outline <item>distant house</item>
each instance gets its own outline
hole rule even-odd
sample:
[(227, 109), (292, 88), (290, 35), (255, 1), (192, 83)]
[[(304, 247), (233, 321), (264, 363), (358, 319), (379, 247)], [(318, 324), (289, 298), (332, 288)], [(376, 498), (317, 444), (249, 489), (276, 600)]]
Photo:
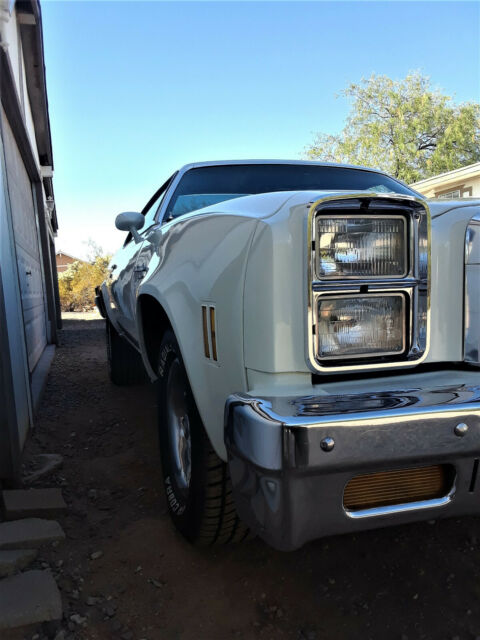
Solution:
[(60, 273), (64, 272), (72, 263), (77, 262), (84, 263), (84, 261), (69, 254), (60, 250), (56, 251), (56, 262), (57, 272)]
[(469, 197), (475, 197), (480, 198), (480, 162), (454, 170), (426, 179), (416, 182), (411, 185), (414, 189), (429, 198), (436, 198), (453, 199)]
[(55, 349), (60, 316), (54, 240), (57, 232), (57, 220), (53, 188), (53, 161), (45, 75), (41, 9), (38, 0), (0, 0), (0, 332), (0, 479), (15, 478), (19, 473), (21, 453), (29, 430), (33, 424), (34, 415)]

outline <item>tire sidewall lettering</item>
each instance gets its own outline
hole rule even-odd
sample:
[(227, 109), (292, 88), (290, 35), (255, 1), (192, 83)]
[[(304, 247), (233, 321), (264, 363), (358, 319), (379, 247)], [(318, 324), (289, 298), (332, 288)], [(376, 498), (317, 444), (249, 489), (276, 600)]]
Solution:
[(175, 354), (175, 349), (168, 343), (163, 346), (159, 357), (158, 368), (158, 372), (159, 376), (163, 378), (165, 377), (165, 373), (167, 369), (168, 357), (171, 353)]
[(180, 502), (177, 498), (175, 494), (174, 488), (169, 475), (164, 478), (166, 495), (170, 510), (177, 516), (181, 516), (184, 512), (186, 508), (186, 506)]

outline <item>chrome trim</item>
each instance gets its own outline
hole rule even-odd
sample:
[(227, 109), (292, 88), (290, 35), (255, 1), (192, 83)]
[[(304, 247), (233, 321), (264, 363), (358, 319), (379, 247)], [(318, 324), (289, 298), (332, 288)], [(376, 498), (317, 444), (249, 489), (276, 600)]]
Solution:
[[(318, 271), (319, 261), (318, 256), (319, 252), (318, 241), (319, 238), (315, 228), (314, 230), (315, 244), (315, 264), (313, 270), (318, 280), (315, 282), (333, 281), (337, 282), (342, 280), (357, 281), (366, 281), (379, 280), (384, 278), (388, 278), (397, 281), (406, 277), (410, 271), (409, 263), (411, 259), (409, 261), (408, 240), (408, 220), (404, 215), (398, 214), (388, 214), (375, 216), (370, 214), (334, 214), (324, 216), (327, 219), (353, 219), (357, 218), (368, 219), (401, 219), (403, 224), (404, 249), (403, 254), (405, 269), (402, 275), (371, 276), (345, 275), (341, 277), (328, 275), (319, 276)], [(317, 221), (315, 217), (314, 224)]]
[[(335, 291), (319, 292), (314, 294), (314, 303), (317, 309), (319, 301), (323, 297), (330, 299), (352, 299), (368, 297), (370, 298), (383, 297), (400, 297), (402, 301), (402, 347), (401, 351), (380, 352), (364, 354), (358, 354), (352, 356), (352, 360), (364, 358), (369, 358), (393, 356), (400, 356), (405, 352), (406, 348), (406, 313), (405, 313), (407, 290), (403, 290), (391, 291), (392, 290), (376, 291), (375, 293), (363, 294), (359, 292), (354, 293), (342, 291)], [(319, 361), (332, 361), (345, 360), (346, 356), (324, 356), (320, 358), (318, 355), (319, 343), (319, 336), (317, 330), (314, 337), (315, 341), (315, 352)]]
[(466, 230), (465, 249), (465, 264), (480, 264), (480, 214), (473, 217), (470, 221)]
[[(480, 514), (479, 488), (473, 490), (471, 484), (480, 450), (480, 386), (459, 381), (450, 386), (340, 395), (256, 397), (241, 393), (229, 396), (225, 408), (225, 442), (235, 503), (240, 516), (254, 533), (276, 548), (286, 550), (297, 548), (308, 541), (324, 536), (429, 519), (433, 518)], [(449, 464), (455, 469), (455, 479), (449, 493), (445, 497), (355, 511), (349, 514), (344, 506), (344, 492), (347, 484), (355, 475), (410, 468), (420, 463), (426, 465)], [(453, 431), (459, 421), (469, 425), (468, 433), (461, 439)], [(475, 377), (474, 372), (465, 373), (465, 382)]]
[(476, 366), (480, 366), (480, 214), (471, 219), (467, 227), (465, 239), (465, 258), (464, 323), (464, 360), (469, 363)]
[[(428, 354), (430, 343), (430, 262), (431, 214), (426, 202), (418, 198), (396, 194), (387, 194), (361, 192), (357, 194), (349, 194), (323, 197), (312, 203), (307, 216), (307, 247), (306, 274), (307, 281), (306, 344), (306, 358), (309, 368), (316, 373), (335, 373), (402, 368), (417, 365), (424, 361)], [(324, 367), (317, 358), (316, 341), (316, 322), (315, 297), (321, 292), (331, 291), (332, 280), (316, 280), (314, 275), (316, 267), (315, 218), (319, 210), (327, 206), (330, 213), (335, 214), (335, 208), (356, 210), (360, 216), (365, 216), (368, 212), (359, 211), (361, 205), (365, 200), (374, 201), (374, 205), (387, 209), (391, 207), (411, 208), (409, 229), (410, 247), (409, 273), (405, 279), (381, 278), (336, 281), (342, 287), (341, 291), (351, 293), (360, 292), (360, 286), (374, 288), (377, 292), (402, 290), (407, 291), (410, 297), (409, 336), (409, 349), (404, 358), (393, 362), (377, 362), (339, 365)], [(425, 324), (421, 326), (422, 308), (425, 308)], [(356, 356), (343, 360), (356, 361)], [(396, 215), (403, 215), (397, 211)]]
[(355, 511), (344, 509), (345, 512), (348, 517), (354, 519), (359, 519), (386, 516), (401, 513), (405, 513), (445, 506), (451, 502), (454, 495), (455, 486), (453, 487), (449, 494), (441, 498), (395, 505), (391, 505)]
[[(313, 428), (321, 426), (334, 426), (358, 428), (407, 423), (413, 424), (421, 420), (429, 421), (452, 420), (451, 435), (454, 435), (453, 429), (460, 421), (468, 423), (468, 417), (474, 415), (480, 421), (480, 385), (461, 384), (453, 386), (441, 386), (430, 389), (411, 388), (367, 393), (333, 394), (301, 396), (287, 396), (255, 398), (245, 394), (237, 394), (229, 398), (227, 402), (248, 405), (261, 419), (286, 425), (290, 428)], [(263, 437), (262, 430), (258, 428), (258, 439)], [(475, 375), (472, 371), (470, 378)]]

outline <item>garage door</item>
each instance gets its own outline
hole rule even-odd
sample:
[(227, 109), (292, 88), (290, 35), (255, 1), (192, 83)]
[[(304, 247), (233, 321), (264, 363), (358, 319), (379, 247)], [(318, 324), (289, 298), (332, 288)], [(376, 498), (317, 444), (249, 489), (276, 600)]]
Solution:
[(45, 298), (44, 294), (38, 231), (32, 192), (32, 185), (24, 165), (11, 129), (3, 111), (5, 157), (7, 169), (8, 188), (12, 214), (19, 276), (26, 339), (30, 372), (35, 367), (47, 343)]

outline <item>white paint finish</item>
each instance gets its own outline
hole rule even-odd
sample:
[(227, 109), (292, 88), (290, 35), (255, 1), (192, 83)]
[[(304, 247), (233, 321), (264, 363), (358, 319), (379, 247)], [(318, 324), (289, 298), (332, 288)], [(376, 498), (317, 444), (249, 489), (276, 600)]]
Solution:
[[(220, 215), (181, 217), (156, 231), (161, 235), (157, 240), (159, 250), (152, 255), (148, 274), (139, 288), (139, 295), (152, 295), (162, 304), (171, 322), (181, 350), (197, 406), (215, 450), (224, 458), (223, 425), (225, 399), (235, 390), (247, 390), (243, 356), (243, 294), (244, 272), (250, 243), (256, 224), (254, 219), (230, 215)], [(218, 363), (207, 359), (204, 354), (201, 304), (216, 306)]]
[(108, 286), (110, 298), (111, 319), (114, 325), (121, 334), (126, 331), (132, 335), (136, 335), (137, 331), (134, 315), (136, 300), (136, 290), (139, 283), (134, 273), (135, 264), (138, 253), (142, 245), (134, 243), (133, 238), (128, 244), (117, 252), (113, 257), (110, 263), (110, 276), (108, 280)]
[(35, 130), (31, 108), (28, 92), (26, 81), (26, 75), (23, 57), (21, 58), (23, 73), (22, 72), (23, 89), (24, 113), (25, 121), (25, 125), (31, 148), (32, 149), (37, 167), (40, 167), (38, 152), (35, 135)]
[(7, 44), (7, 51), (14, 73), (14, 78), (18, 95), (20, 100), (21, 83), (20, 85), (21, 72), (20, 67), (19, 44), (19, 36), (16, 11), (14, 9), (8, 21), (0, 21), (2, 41)]
[[(307, 372), (308, 368), (300, 346), (300, 337), (305, 338), (305, 324), (303, 314), (307, 302), (302, 298), (299, 284), (304, 282), (307, 257), (305, 253), (306, 241), (305, 227), (308, 210), (306, 205), (321, 196), (312, 192), (304, 192), (291, 197), (275, 215), (259, 225), (248, 262), (245, 292), (245, 364), (247, 368), (267, 372)], [(432, 221), (431, 262), (431, 331), (430, 350), (425, 362), (461, 361), (463, 350), (463, 260), (466, 227), (471, 217), (480, 210), (480, 203), (463, 203), (456, 207), (434, 202), (434, 217)], [(300, 198), (305, 204), (296, 204)]]
[(10, 127), (3, 112), (3, 124), (5, 153), (7, 169), (8, 192), (12, 217), (15, 242), (21, 295), (30, 372), (35, 367), (47, 343), (46, 314), (43, 284), (43, 272), (42, 268), (37, 223), (32, 191), (32, 186)]
[(2, 41), (7, 46), (6, 50), (10, 61), (13, 72), (14, 80), (18, 98), (23, 110), (24, 120), (25, 126), (37, 167), (39, 169), (39, 158), (35, 135), (35, 131), (26, 82), (26, 76), (18, 18), (15, 8), (12, 12), (9, 20), (5, 22), (0, 19), (0, 26)]
[[(309, 205), (320, 198), (335, 194), (324, 192), (286, 192), (251, 196), (228, 201), (184, 216), (164, 225), (153, 227), (140, 251), (129, 249), (118, 252), (113, 260), (119, 270), (131, 276), (134, 265), (145, 264), (148, 268), (137, 293), (154, 296), (166, 311), (178, 339), (199, 411), (216, 452), (225, 459), (223, 439), (223, 415), (225, 399), (232, 393), (253, 390), (267, 395), (306, 395), (331, 392), (326, 385), (312, 385), (310, 371), (305, 358), (306, 269), (307, 265), (306, 227)], [(432, 240), (431, 345), (427, 362), (458, 361), (462, 359), (463, 308), (463, 262), (465, 231), (468, 221), (479, 209), (479, 203), (440, 202), (433, 205)], [(201, 305), (215, 304), (217, 317), (218, 364), (206, 359), (204, 354)], [(130, 291), (121, 298), (124, 305), (135, 298), (135, 287), (130, 286)], [(354, 382), (354, 388), (370, 389), (378, 383), (370, 380), (363, 386)], [(134, 338), (141, 340), (139, 326), (132, 322)], [(349, 386), (337, 382), (337, 394)], [(432, 376), (432, 384), (441, 382), (445, 378)], [(408, 383), (413, 373), (400, 378)]]
[(307, 246), (306, 226), (309, 204), (326, 194), (320, 192), (299, 192), (292, 195), (276, 214), (260, 223), (250, 252), (245, 285), (245, 367), (267, 372), (304, 372), (309, 370), (305, 360), (305, 335)]
[[(21, 299), (18, 281), (13, 228), (9, 211), (7, 188), (7, 182), (2, 141), (0, 137), (0, 260), (3, 291), (5, 302), (6, 323), (8, 334), (12, 379), (13, 384), (19, 445), (22, 449), (31, 421), (31, 405), (30, 388), (28, 376), (28, 363), (21, 305)], [(5, 122), (5, 114), (1, 109), (1, 117)]]
[(310, 380), (305, 378), (303, 385), (298, 374), (293, 387), (289, 387), (285, 377), (289, 374), (266, 374), (249, 371), (249, 381), (252, 385), (249, 392), (252, 396), (265, 397), (299, 397), (333, 395), (358, 394), (371, 392), (396, 391), (410, 388), (415, 389), (432, 389), (444, 386), (478, 385), (478, 371), (444, 369), (439, 371), (405, 373), (401, 375), (375, 378), (344, 380), (337, 382), (331, 379), (323, 383), (312, 385)]
[(470, 199), (450, 200), (440, 199), (426, 200), (431, 213), (432, 219), (442, 216), (449, 212), (464, 208), (473, 207), (480, 207), (480, 199)]
[(464, 255), (465, 235), (469, 220), (480, 211), (480, 203), (454, 209), (432, 220), (431, 273), (431, 347), (426, 362), (463, 361)]

